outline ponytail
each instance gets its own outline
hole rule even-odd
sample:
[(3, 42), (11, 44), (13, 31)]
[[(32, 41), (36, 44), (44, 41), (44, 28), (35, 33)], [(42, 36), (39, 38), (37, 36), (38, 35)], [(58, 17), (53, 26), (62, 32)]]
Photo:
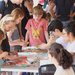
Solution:
[(54, 43), (50, 46), (49, 51), (50, 55), (56, 59), (59, 65), (63, 67), (65, 69), (67, 69), (72, 65), (73, 59), (72, 55), (66, 50), (64, 49), (62, 45), (57, 43)]
[(72, 64), (73, 60), (72, 56), (68, 51), (64, 49), (60, 49), (60, 53), (58, 57), (59, 59), (59, 65), (60, 65), (65, 69), (69, 68)]

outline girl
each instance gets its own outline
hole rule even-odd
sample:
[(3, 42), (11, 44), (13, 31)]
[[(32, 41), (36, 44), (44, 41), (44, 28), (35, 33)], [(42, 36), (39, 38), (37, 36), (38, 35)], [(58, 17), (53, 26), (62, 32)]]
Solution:
[[(9, 14), (5, 16), (1, 19), (0, 24), (0, 28), (4, 33), (4, 39), (1, 44), (1, 47), (3, 51), (8, 51), (9, 52), (10, 51), (9, 40), (8, 42), (7, 32), (8, 32), (13, 29), (16, 24), (15, 23), (13, 16), (12, 16)], [(18, 44), (22, 44), (20, 43), (15, 43), (15, 45)], [(14, 42), (13, 41), (13, 43), (14, 43)]]
[[(41, 44), (42, 43), (44, 43), (48, 40), (48, 35), (47, 30), (48, 22), (44, 19), (42, 18), (43, 14), (43, 10), (39, 5), (33, 8), (33, 19), (30, 19), (27, 24), (25, 28), (27, 31), (25, 39), (25, 40), (27, 43), (29, 39), (29, 45), (32, 46), (37, 46)], [(46, 38), (46, 41), (45, 40)]]
[[(22, 35), (22, 34), (20, 34), (21, 33), (21, 22), (24, 16), (24, 13), (23, 10), (19, 8), (16, 8), (11, 12), (11, 14), (13, 17), (15, 21), (17, 26), (14, 26), (13, 30), (10, 31), (10, 32), (7, 33), (8, 36), (9, 42), (10, 43), (10, 46), (13, 46), (17, 42), (23, 41), (23, 38), (22, 37), (20, 38), (20, 35)], [(11, 49), (16, 50), (16, 49), (18, 50), (21, 49), (21, 46), (15, 46), (15, 47), (11, 47)], [(18, 26), (20, 28), (20, 33), (18, 32)], [(13, 41), (14, 43), (11, 42)], [(19, 34), (20, 34), (20, 35)]]
[(56, 67), (56, 71), (55, 71), (54, 75), (75, 75), (73, 70), (71, 66), (73, 61), (72, 56), (68, 51), (64, 49), (62, 45), (55, 43), (53, 43), (50, 47), (48, 53), (49, 58), (55, 66)]

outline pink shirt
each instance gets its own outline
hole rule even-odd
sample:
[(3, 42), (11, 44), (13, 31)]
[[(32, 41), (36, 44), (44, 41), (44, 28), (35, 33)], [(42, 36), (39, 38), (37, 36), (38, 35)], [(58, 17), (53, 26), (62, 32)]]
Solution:
[(38, 22), (37, 23), (34, 19), (30, 19), (26, 25), (25, 29), (28, 31), (29, 31), (29, 41), (31, 46), (35, 46), (39, 45), (43, 43), (45, 43), (45, 31), (47, 31), (48, 23), (45, 19), (42, 19)]

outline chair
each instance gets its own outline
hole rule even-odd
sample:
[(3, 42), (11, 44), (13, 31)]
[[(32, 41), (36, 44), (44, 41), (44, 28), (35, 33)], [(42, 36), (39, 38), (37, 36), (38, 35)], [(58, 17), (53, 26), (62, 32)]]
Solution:
[(54, 65), (52, 64), (47, 64), (49, 65), (44, 65), (40, 66), (39, 71), (39, 75), (54, 75), (54, 73), (56, 69)]
[(72, 65), (72, 67), (75, 73), (75, 65)]

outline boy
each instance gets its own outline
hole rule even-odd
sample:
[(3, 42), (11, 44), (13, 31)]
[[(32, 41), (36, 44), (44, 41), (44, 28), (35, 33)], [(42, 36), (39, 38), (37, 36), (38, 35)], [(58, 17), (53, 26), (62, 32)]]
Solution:
[(61, 21), (57, 20), (53, 20), (50, 24), (48, 28), (48, 32), (50, 35), (50, 39), (49, 39), (47, 44), (42, 44), (38, 47), (43, 48), (49, 48), (50, 45), (54, 42), (56, 42), (63, 45), (65, 48), (66, 46), (66, 42), (64, 40), (62, 30), (63, 32), (63, 23), (62, 25)]

